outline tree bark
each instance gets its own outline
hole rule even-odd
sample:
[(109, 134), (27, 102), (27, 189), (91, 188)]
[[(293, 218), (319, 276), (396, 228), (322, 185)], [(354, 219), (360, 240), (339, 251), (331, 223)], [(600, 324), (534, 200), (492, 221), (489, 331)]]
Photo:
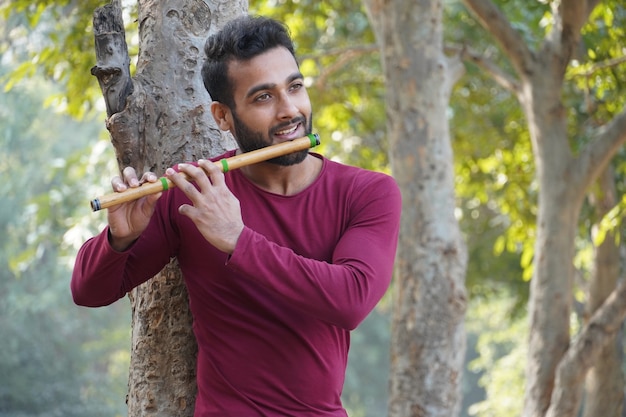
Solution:
[(128, 398), (129, 416), (193, 416), (196, 389), (195, 376), (195, 362), (197, 349), (192, 329), (192, 320), (188, 307), (188, 295), (175, 259), (162, 271), (146, 285), (139, 287), (129, 294), (133, 308), (132, 315), (132, 332)]
[(559, 96), (560, 89), (553, 87), (562, 85), (562, 78), (550, 77), (544, 71), (553, 72), (553, 68), (546, 68), (541, 64), (551, 59), (536, 63), (530, 72), (524, 75), (526, 88), (521, 99), (528, 121), (534, 150), (539, 187), (537, 226), (535, 247), (534, 270), (530, 288), (529, 312), (530, 322), (529, 350), (526, 375), (525, 417), (542, 417), (550, 403), (556, 367), (567, 349), (570, 341), (570, 316), (572, 305), (574, 243), (577, 232), (578, 218), (584, 195), (581, 172), (574, 168), (573, 159), (567, 141), (566, 117)]
[(466, 249), (454, 213), (455, 203), (453, 173), (453, 157), (446, 114), (452, 87), (464, 71), (457, 58), (450, 59), (443, 54), (442, 35), (443, 1), (397, 1), (367, 0), (365, 4), (381, 47), (387, 92), (386, 98), (392, 170), (403, 193), (403, 215), (393, 289), (394, 307), (392, 324), (389, 417), (452, 416), (459, 414), (461, 401), (460, 387), (465, 347), (464, 315), (466, 308), (466, 295), (464, 283), (466, 267)]
[[(247, 2), (243, 0), (228, 2), (192, 0), (142, 0), (138, 1), (139, 51), (136, 75), (130, 80), (129, 61), (124, 35), (120, 0), (113, 0), (110, 5), (96, 11), (94, 17), (96, 39), (110, 39), (92, 72), (98, 77), (107, 105), (107, 125), (120, 167), (132, 166), (139, 172), (152, 171), (161, 176), (166, 168), (178, 162), (210, 157), (235, 146), (231, 138), (220, 133), (209, 111), (210, 99), (202, 83), (200, 72), (203, 61), (203, 49), (206, 38), (230, 19), (247, 11)], [(130, 294), (133, 327), (128, 402), (129, 416), (193, 416), (195, 396), (195, 363), (196, 345), (192, 330), (186, 287), (174, 260), (162, 272)]]
[(91, 71), (92, 75), (96, 76), (105, 99), (107, 115), (110, 116), (121, 111), (126, 103), (126, 99), (132, 92), (132, 84), (130, 74), (130, 60), (125, 39), (125, 33), (120, 0), (116, 0), (96, 11), (93, 22), (96, 54), (98, 65), (94, 66)]

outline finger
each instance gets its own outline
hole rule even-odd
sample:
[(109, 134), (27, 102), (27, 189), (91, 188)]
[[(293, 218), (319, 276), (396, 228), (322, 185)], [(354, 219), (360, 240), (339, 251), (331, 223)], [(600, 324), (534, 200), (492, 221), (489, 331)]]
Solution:
[(196, 184), (202, 192), (206, 191), (211, 189), (211, 182), (210, 182), (206, 172), (200, 167), (195, 166), (190, 164), (179, 164), (178, 166), (181, 173), (187, 175), (188, 180), (196, 183)]
[(158, 179), (157, 175), (152, 172), (147, 172), (143, 174), (140, 180), (140, 184), (147, 183), (145, 182), (150, 182), (152, 183), (157, 181)]
[(120, 176), (116, 176), (111, 179), (111, 185), (112, 189), (116, 192), (120, 192), (124, 191), (128, 188), (127, 186), (121, 178)]
[(214, 186), (220, 185), (224, 183), (224, 175), (222, 171), (218, 165), (208, 160), (200, 159), (198, 162), (198, 166), (203, 169), (206, 175)]
[(138, 181), (137, 175), (134, 168), (129, 166), (128, 166), (123, 169), (122, 173), (125, 183), (129, 185), (131, 187), (138, 187), (140, 184), (139, 179)]
[[(194, 180), (189, 173), (189, 168), (184, 166), (189, 164), (178, 164), (179, 173), (171, 167), (166, 170), (166, 177), (172, 181), (176, 187), (180, 188), (189, 198), (193, 200), (199, 193), (195, 186), (190, 182)], [(195, 169), (199, 169), (194, 167)]]
[(193, 216), (194, 216), (196, 211), (197, 211), (194, 206), (186, 204), (182, 204), (178, 209), (178, 210), (180, 214), (188, 217), (193, 220)]

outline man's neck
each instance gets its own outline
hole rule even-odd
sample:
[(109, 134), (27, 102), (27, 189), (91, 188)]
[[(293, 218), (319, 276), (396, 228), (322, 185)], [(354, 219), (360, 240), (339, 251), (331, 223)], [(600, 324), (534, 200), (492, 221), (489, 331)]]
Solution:
[(309, 154), (303, 161), (297, 164), (288, 166), (281, 166), (267, 162), (246, 166), (241, 168), (242, 172), (250, 181), (263, 190), (280, 195), (288, 196), (297, 194), (309, 186), (317, 178), (322, 167), (322, 159)]

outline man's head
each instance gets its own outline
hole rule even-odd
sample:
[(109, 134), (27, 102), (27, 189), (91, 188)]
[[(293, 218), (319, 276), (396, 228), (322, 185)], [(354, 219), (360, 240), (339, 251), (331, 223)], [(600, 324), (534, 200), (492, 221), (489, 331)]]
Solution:
[(212, 99), (234, 108), (233, 96), (233, 81), (229, 79), (228, 72), (229, 65), (234, 61), (247, 61), (274, 48), (282, 46), (288, 50), (296, 60), (293, 42), (286, 26), (275, 20), (264, 17), (254, 17), (246, 15), (229, 21), (219, 32), (208, 39), (205, 45), (206, 60), (201, 71), (204, 84)]
[[(212, 98), (211, 111), (220, 129), (231, 131), (242, 151), (247, 152), (277, 143), (299, 138), (311, 132), (311, 106), (302, 75), (295, 57), (293, 44), (285, 26), (271, 19), (245, 16), (228, 23), (221, 32), (208, 39), (205, 48), (207, 59), (202, 72), (204, 83)], [(304, 151), (299, 154), (293, 154), (271, 162), (283, 165), (295, 164), (303, 160), (308, 152)]]

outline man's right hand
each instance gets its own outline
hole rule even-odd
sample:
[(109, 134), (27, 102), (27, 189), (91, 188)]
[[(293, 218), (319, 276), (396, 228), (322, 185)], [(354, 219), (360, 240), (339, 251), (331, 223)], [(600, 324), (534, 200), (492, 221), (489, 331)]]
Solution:
[[(108, 208), (107, 216), (109, 227), (109, 241), (113, 249), (120, 251), (126, 250), (141, 234), (147, 226), (154, 211), (155, 205), (162, 193), (157, 193), (143, 197), (139, 199), (114, 206)], [(118, 176), (113, 177), (111, 181), (112, 188), (116, 192), (123, 192), (129, 188), (135, 188), (140, 186), (145, 182), (154, 182), (158, 181), (158, 177), (152, 172), (144, 173), (141, 179), (139, 179), (133, 167), (126, 167), (122, 173), (122, 177)]]

